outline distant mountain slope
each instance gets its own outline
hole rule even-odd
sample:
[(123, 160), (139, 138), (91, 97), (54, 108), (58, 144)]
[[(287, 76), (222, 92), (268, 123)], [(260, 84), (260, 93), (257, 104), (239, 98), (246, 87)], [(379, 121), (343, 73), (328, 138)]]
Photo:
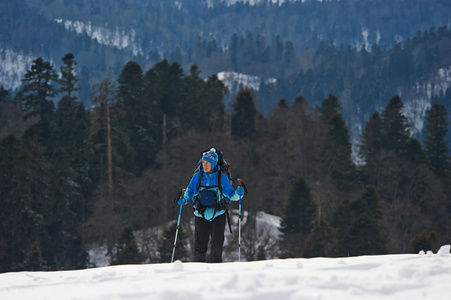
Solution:
[[(276, 81), (278, 85), (264, 86), (259, 94), (265, 114), (269, 113), (281, 98), (286, 98), (290, 101), (295, 97), (302, 94), (313, 104), (329, 93), (335, 93), (343, 100), (346, 120), (353, 125), (360, 119), (358, 127), (376, 107), (383, 107), (391, 93), (398, 91), (408, 98), (412, 90), (409, 86), (399, 86), (375, 97), (362, 89), (351, 88), (354, 82), (368, 83), (368, 79), (358, 77), (373, 70), (354, 70), (358, 76), (346, 78), (349, 82), (331, 82), (328, 68), (344, 59), (322, 51), (328, 48), (328, 42), (338, 49), (353, 49), (371, 51), (374, 44), (384, 51), (391, 49), (396, 42), (414, 39), (420, 32), (451, 25), (451, 0), (402, 0), (318, 1), (314, 0), (290, 1), (239, 1), (187, 0), (183, 1), (139, 0), (58, 1), (54, 0), (7, 0), (0, 2), (0, 64), (0, 84), (10, 89), (17, 89), (24, 74), (31, 64), (31, 60), (40, 56), (50, 61), (58, 71), (63, 56), (68, 52), (74, 53), (81, 80), (79, 97), (88, 105), (91, 85), (104, 78), (116, 79), (127, 61), (134, 60), (147, 70), (163, 58), (179, 62), (186, 72), (192, 64), (197, 64), (203, 78), (222, 72), (232, 72), (260, 78), (264, 82), (270, 79)], [(442, 64), (423, 74), (416, 74), (418, 83), (426, 84), (442, 69), (447, 70), (450, 65)], [(375, 102), (370, 105), (356, 102), (351, 95), (370, 98)], [(308, 71), (311, 67), (315, 77), (314, 81), (309, 80)], [(349, 72), (336, 66), (335, 72)], [(347, 55), (347, 51), (340, 51), (338, 55)], [(392, 70), (403, 68), (393, 64)], [(301, 75), (306, 76), (299, 87)], [(442, 45), (446, 50), (447, 44), (443, 41)], [(387, 75), (377, 74), (382, 78)]]

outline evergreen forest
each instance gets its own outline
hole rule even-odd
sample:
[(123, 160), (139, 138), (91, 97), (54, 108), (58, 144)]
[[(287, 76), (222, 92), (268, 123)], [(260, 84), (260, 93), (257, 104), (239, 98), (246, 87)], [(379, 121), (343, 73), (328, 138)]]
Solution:
[[(259, 106), (261, 100), (256, 92), (243, 86), (233, 98), (230, 110), (223, 104), (228, 92), (215, 73), (206, 79), (200, 77), (201, 70), (195, 63), (186, 70), (176, 61), (162, 59), (147, 69), (132, 60), (123, 65), (118, 78), (100, 80), (91, 86), (90, 107), (78, 98), (81, 89), (77, 69), (77, 57), (69, 52), (62, 57), (58, 71), (50, 61), (37, 57), (22, 79), (23, 88), (14, 95), (4, 88), (0, 89), (0, 242), (0, 272), (28, 270), (65, 270), (91, 267), (88, 251), (92, 244), (105, 245), (112, 264), (167, 262), (178, 208), (173, 200), (188, 183), (198, 162), (201, 150), (212, 146), (222, 150), (231, 166), (233, 178), (243, 178), (250, 192), (242, 201), (250, 221), (260, 211), (282, 217), (280, 244), (253, 249), (249, 237), (246, 260), (281, 257), (351, 256), (355, 255), (416, 252), (437, 249), (451, 239), (451, 179), (448, 136), (449, 118), (449, 89), (436, 97), (425, 113), (422, 139), (415, 134), (411, 120), (406, 116), (402, 95), (381, 93), (386, 104), (369, 116), (353, 153), (349, 127), (343, 115), (344, 102), (333, 86), (323, 86), (320, 102), (311, 100), (309, 76), (299, 81), (299, 92), (291, 102), (284, 98), (272, 99), (277, 105), (270, 113), (263, 114)], [(329, 58), (346, 54), (356, 61), (376, 58), (380, 53), (399, 74), (392, 79), (410, 75), (409, 68), (394, 65), (430, 46), (436, 50), (434, 58), (447, 56), (442, 53), (450, 43), (450, 31), (443, 28), (422, 33), (391, 51), (356, 52), (328, 47), (320, 48), (316, 55), (334, 49), (322, 62), (332, 64), (338, 60)], [(179, 256), (189, 261), (191, 210), (184, 209)], [(381, 73), (369, 70), (366, 85), (380, 91), (378, 83), (386, 77)], [(249, 222), (243, 229), (243, 236), (253, 237), (258, 229)], [(135, 235), (148, 242), (138, 245)], [(361, 95), (366, 102), (378, 101)], [(160, 228), (151, 235), (148, 229)], [(414, 67), (428, 68), (430, 63)]]

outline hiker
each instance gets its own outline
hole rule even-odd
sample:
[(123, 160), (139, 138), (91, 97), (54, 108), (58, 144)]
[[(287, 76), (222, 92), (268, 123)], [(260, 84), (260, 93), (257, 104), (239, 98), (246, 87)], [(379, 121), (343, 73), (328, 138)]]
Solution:
[(209, 262), (214, 263), (222, 262), (222, 256), (227, 209), (227, 205), (231, 200), (238, 201), (245, 192), (243, 187), (238, 187), (236, 191), (232, 187), (227, 175), (222, 172), (218, 164), (218, 155), (214, 147), (209, 150), (202, 153), (201, 164), (198, 171), (193, 176), (184, 194), (178, 201), (178, 205), (187, 205), (192, 199), (194, 208), (195, 222), (194, 245), (194, 261), (199, 262), (206, 262), (208, 245), (210, 237), (210, 257)]

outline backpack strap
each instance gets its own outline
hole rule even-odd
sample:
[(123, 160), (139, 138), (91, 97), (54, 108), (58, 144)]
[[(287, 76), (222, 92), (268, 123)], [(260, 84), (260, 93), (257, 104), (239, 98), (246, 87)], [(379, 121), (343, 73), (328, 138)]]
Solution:
[(227, 220), (230, 232), (230, 233), (234, 233), (232, 231), (231, 225), (230, 218), (228, 210), (228, 203), (225, 203), (225, 198), (222, 192), (222, 183), (221, 185), (222, 177), (222, 172), (219, 168), (218, 172), (218, 176), (217, 179), (218, 189), (220, 190), (220, 194), (221, 200), (220, 200), (223, 204), (223, 208), (225, 209), (226, 213)]

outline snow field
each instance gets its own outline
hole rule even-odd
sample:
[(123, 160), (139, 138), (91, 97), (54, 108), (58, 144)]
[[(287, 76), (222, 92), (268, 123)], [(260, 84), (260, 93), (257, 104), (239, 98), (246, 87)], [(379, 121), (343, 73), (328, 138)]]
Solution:
[(189, 299), (257, 299), (261, 300), (278, 299), (441, 299), (447, 299), (451, 293), (451, 262), (450, 245), (445, 245), (436, 255), (431, 252), (415, 254), (349, 257), (345, 258), (325, 258), (274, 260), (251, 262), (236, 262), (217, 264), (175, 262), (171, 264), (113, 266), (75, 271), (43, 272), (21, 272), (0, 274), (0, 299), (110, 299), (114, 300), (133, 299), (159, 299), (166, 300)]

